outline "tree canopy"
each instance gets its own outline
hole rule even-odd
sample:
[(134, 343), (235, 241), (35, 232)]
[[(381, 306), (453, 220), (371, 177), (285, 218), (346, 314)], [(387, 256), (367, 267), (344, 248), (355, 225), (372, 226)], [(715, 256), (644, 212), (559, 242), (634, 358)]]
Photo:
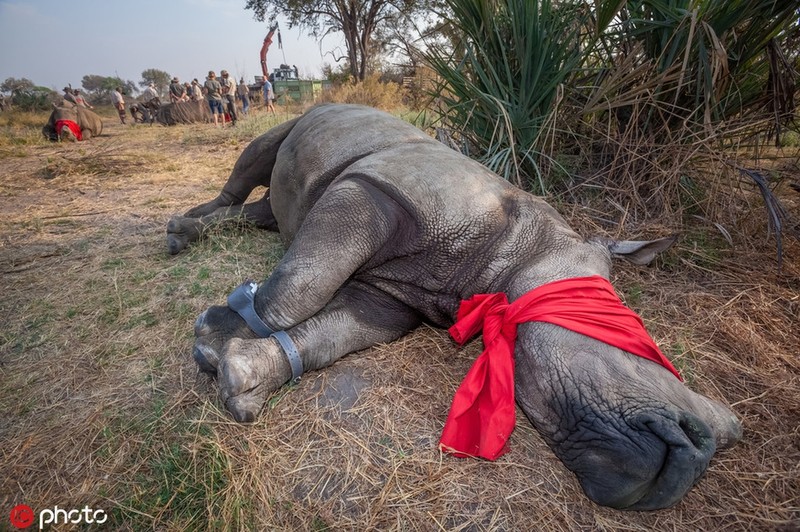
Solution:
[(145, 70), (141, 73), (142, 80), (139, 82), (139, 86), (143, 88), (147, 87), (151, 83), (153, 83), (155, 88), (159, 94), (164, 94), (168, 89), (172, 76), (164, 71), (153, 68)]
[(8, 77), (0, 86), (0, 91), (11, 93), (12, 95), (19, 92), (28, 90), (33, 88), (35, 85), (32, 81), (26, 78), (22, 78), (18, 79), (13, 77)]
[(137, 91), (134, 82), (130, 81), (124, 81), (118, 77), (110, 77), (95, 75), (85, 75), (82, 79), (82, 87), (94, 97), (99, 99), (110, 95), (114, 91), (116, 87), (120, 87), (125, 94), (132, 94)]
[(31, 111), (48, 109), (59, 97), (59, 95), (47, 87), (36, 86), (32, 81), (26, 78), (18, 78), (9, 77), (0, 85), (0, 89), (3, 93), (7, 92), (11, 94), (10, 102), (15, 106), (23, 110)]
[(290, 27), (296, 26), (308, 30), (310, 35), (320, 40), (332, 33), (340, 32), (344, 35), (346, 51), (344, 56), (334, 58), (335, 60), (346, 59), (351, 76), (356, 80), (363, 81), (368, 74), (371, 60), (387, 46), (387, 39), (393, 35), (393, 29), (404, 25), (406, 20), (430, 5), (431, 0), (352, 0), (347, 2), (340, 0), (248, 0), (244, 9), (252, 10), (256, 19), (262, 21), (275, 20), (279, 14), (288, 18)]

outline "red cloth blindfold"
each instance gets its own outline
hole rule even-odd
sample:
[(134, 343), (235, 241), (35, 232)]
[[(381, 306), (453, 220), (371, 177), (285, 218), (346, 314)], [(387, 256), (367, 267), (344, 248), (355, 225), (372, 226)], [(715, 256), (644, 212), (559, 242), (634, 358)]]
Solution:
[(463, 344), (482, 329), (485, 349), (476, 360), (456, 392), (440, 441), (440, 449), (458, 456), (476, 456), (494, 460), (509, 450), (506, 443), (515, 426), (514, 372), (514, 350), (518, 324), (533, 321), (548, 322), (587, 336), (662, 365), (682, 381), (679, 374), (648, 334), (640, 317), (622, 304), (608, 280), (596, 275), (556, 281), (537, 287), (510, 304), (505, 293), (479, 294), (461, 302), (456, 322), (448, 331), (457, 343)]

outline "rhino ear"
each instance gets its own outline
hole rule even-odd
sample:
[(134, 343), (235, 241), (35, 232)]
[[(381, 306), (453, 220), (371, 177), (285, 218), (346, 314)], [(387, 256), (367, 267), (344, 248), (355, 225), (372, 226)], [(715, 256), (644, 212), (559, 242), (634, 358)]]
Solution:
[(660, 253), (667, 250), (676, 242), (678, 235), (671, 236), (649, 241), (619, 241), (603, 238), (596, 238), (595, 241), (607, 247), (613, 258), (621, 258), (638, 265), (647, 265)]

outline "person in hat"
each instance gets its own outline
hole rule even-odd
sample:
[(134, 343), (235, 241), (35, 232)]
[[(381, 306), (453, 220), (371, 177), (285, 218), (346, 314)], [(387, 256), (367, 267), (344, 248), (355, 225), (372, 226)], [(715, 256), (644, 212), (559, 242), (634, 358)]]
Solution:
[(73, 104), (77, 105), (77, 102), (74, 96), (73, 90), (69, 87), (64, 87), (63, 89), (64, 93), (63, 97), (65, 101)]
[(120, 87), (116, 87), (112, 94), (112, 102), (115, 108), (117, 109), (121, 123), (124, 125), (126, 124), (125, 103), (123, 96), (123, 89)]
[(222, 89), (223, 102), (225, 106), (225, 110), (234, 126), (238, 120), (235, 103), (236, 84), (232, 77), (230, 77), (228, 71), (223, 69), (221, 72), (221, 79), (220, 81)]
[(245, 82), (243, 76), (237, 86), (237, 98), (241, 101), (242, 105), (242, 111), (245, 116), (248, 114), (250, 104), (249, 99), (249, 89)]
[(225, 127), (224, 113), (223, 108), (222, 86), (217, 79), (214, 71), (209, 71), (208, 76), (204, 84), (204, 87), (206, 91), (206, 96), (215, 126), (219, 126), (219, 120), (222, 119), (222, 126)]
[(203, 96), (202, 89), (197, 79), (198, 78), (193, 78), (191, 85), (191, 90), (189, 93), (191, 101), (201, 101), (204, 99)]
[(75, 101), (77, 104), (79, 106), (90, 109), (93, 109), (93, 106), (92, 106), (85, 100), (81, 94), (79, 89), (74, 89), (73, 93), (74, 95)]
[(169, 87), (170, 102), (186, 101), (186, 90), (183, 84), (181, 84), (178, 77), (173, 77), (172, 81)]
[(143, 92), (142, 97), (144, 102), (148, 102), (154, 98), (158, 98), (158, 93), (153, 82), (150, 82), (147, 88)]

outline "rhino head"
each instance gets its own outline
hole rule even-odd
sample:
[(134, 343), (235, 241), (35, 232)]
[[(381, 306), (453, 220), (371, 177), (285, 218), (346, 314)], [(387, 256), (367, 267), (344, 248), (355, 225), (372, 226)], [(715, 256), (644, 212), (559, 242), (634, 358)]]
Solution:
[[(736, 416), (725, 406), (694, 392), (666, 367), (589, 337), (556, 325), (537, 321), (519, 324), (514, 352), (516, 401), (526, 416), (564, 464), (575, 473), (587, 496), (599, 504), (624, 510), (653, 510), (673, 506), (700, 479), (717, 450), (729, 447), (741, 438), (742, 428)], [(659, 253), (673, 244), (675, 237), (646, 242), (594, 239), (573, 250), (548, 254), (546, 282), (586, 274), (609, 278), (611, 257), (626, 259), (636, 264), (647, 264)], [(522, 268), (507, 282), (509, 301), (515, 300), (543, 280), (540, 268)]]
[(59, 105), (53, 104), (53, 109), (47, 122), (42, 129), (42, 133), (49, 139), (55, 141), (74, 141), (78, 140), (75, 134), (68, 126), (62, 125), (58, 127), (59, 121), (70, 121), (75, 123), (81, 131), (81, 140), (86, 140), (94, 136), (98, 136), (102, 133), (103, 127), (102, 119), (92, 111), (84, 107), (78, 106), (65, 100)]
[(630, 510), (651, 510), (673, 506), (692, 487), (705, 471), (716, 450), (728, 447), (740, 439), (742, 432), (738, 419), (725, 406), (695, 393), (663, 367), (582, 335), (545, 323), (521, 324), (516, 349), (516, 398), (520, 407), (564, 464), (575, 473), (587, 496), (601, 505)]

